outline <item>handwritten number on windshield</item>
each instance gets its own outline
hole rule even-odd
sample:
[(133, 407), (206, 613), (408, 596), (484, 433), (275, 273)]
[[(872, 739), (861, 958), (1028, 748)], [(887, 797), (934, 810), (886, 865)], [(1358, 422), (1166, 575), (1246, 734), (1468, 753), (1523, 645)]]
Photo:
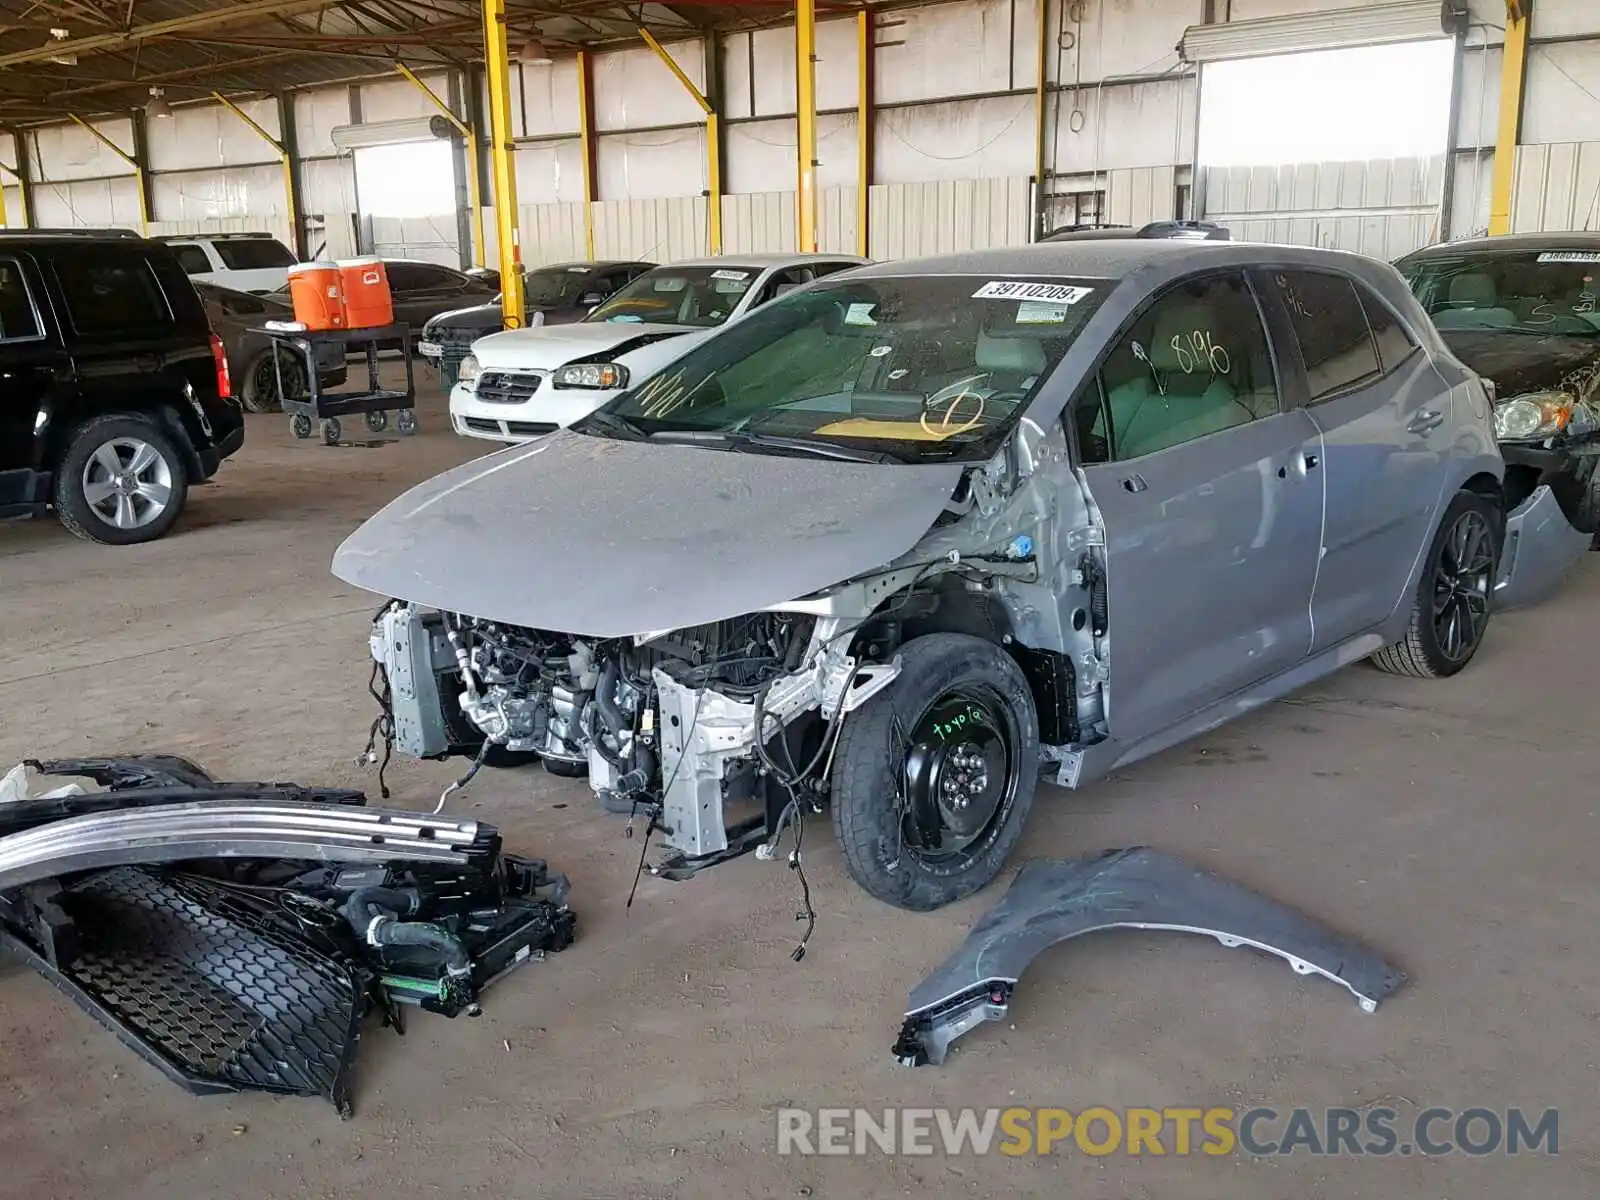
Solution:
[(1173, 336), (1170, 343), (1177, 359), (1179, 367), (1186, 375), (1207, 368), (1214, 374), (1225, 375), (1231, 370), (1231, 359), (1224, 347), (1215, 342), (1209, 330), (1196, 330), (1186, 334), (1181, 333)]

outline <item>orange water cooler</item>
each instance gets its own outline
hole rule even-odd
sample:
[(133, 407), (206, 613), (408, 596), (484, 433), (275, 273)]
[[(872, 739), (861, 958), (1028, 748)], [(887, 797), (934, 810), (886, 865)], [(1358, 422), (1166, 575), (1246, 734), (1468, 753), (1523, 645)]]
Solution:
[(330, 262), (297, 263), (288, 269), (288, 283), (296, 321), (304, 325), (308, 331), (342, 330), (349, 328), (339, 266)]
[(391, 290), (383, 261), (375, 255), (339, 261), (337, 265), (349, 328), (356, 329), (384, 327), (393, 324), (394, 317)]

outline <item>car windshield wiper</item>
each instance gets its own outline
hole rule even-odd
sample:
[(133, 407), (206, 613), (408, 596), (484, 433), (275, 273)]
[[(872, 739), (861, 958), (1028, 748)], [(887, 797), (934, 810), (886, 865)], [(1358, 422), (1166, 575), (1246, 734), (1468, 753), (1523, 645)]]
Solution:
[(596, 434), (623, 440), (646, 440), (649, 436), (643, 428), (627, 417), (603, 410), (596, 410), (585, 417), (578, 423), (573, 426), (575, 432), (582, 434)]
[(656, 431), (649, 436), (652, 441), (712, 445), (735, 452), (759, 452), (768, 451), (857, 462), (886, 463), (902, 461), (894, 455), (812, 439), (730, 431), (681, 429)]

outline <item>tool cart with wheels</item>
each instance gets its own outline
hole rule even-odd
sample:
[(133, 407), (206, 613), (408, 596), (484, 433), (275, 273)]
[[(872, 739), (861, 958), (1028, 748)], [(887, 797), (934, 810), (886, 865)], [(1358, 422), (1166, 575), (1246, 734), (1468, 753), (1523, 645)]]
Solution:
[[(284, 330), (268, 326), (261, 330), (271, 338), (274, 369), (279, 375), (283, 412), (289, 416), (291, 430), (297, 439), (309, 439), (320, 421), (324, 443), (336, 446), (344, 437), (343, 419), (360, 415), (368, 432), (383, 433), (393, 412), (398, 434), (408, 437), (417, 431), (413, 364), (409, 351), (402, 352), (406, 375), (403, 391), (381, 386), (378, 353), (382, 345), (410, 346), (410, 326), (400, 323), (373, 328), (321, 330)], [(316, 381), (314, 366), (318, 349), (332, 342), (342, 345), (347, 355), (356, 347), (364, 348), (367, 368), (366, 390), (323, 391)], [(305, 395), (293, 399), (282, 387), (284, 375), (298, 369), (306, 369), (311, 384)]]

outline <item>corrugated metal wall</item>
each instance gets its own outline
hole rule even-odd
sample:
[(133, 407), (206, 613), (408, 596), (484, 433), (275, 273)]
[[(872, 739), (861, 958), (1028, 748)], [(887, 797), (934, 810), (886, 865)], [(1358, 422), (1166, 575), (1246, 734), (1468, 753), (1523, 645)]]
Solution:
[(1030, 239), (1032, 184), (1026, 176), (918, 184), (880, 185), (870, 188), (869, 203), (872, 238), (871, 257), (878, 259), (902, 259), (961, 250), (1027, 243)]
[(1177, 167), (1167, 166), (1108, 171), (1107, 176), (1105, 220), (1110, 223), (1138, 227), (1155, 221), (1172, 220), (1176, 215)]
[[(793, 251), (797, 243), (797, 200), (794, 190), (731, 195), (723, 197), (723, 248), (726, 253), (780, 253)], [(823, 252), (852, 254), (857, 252), (857, 187), (831, 187), (822, 189), (819, 198), (818, 244)]]
[(1204, 170), (1203, 217), (1228, 226), (1239, 240), (1318, 246), (1348, 250), (1390, 260), (1436, 240), (1444, 169), (1443, 156), (1322, 163), (1283, 166), (1212, 168)]
[(1513, 232), (1584, 230), (1600, 229), (1600, 141), (1523, 146), (1519, 148), (1513, 198)]

